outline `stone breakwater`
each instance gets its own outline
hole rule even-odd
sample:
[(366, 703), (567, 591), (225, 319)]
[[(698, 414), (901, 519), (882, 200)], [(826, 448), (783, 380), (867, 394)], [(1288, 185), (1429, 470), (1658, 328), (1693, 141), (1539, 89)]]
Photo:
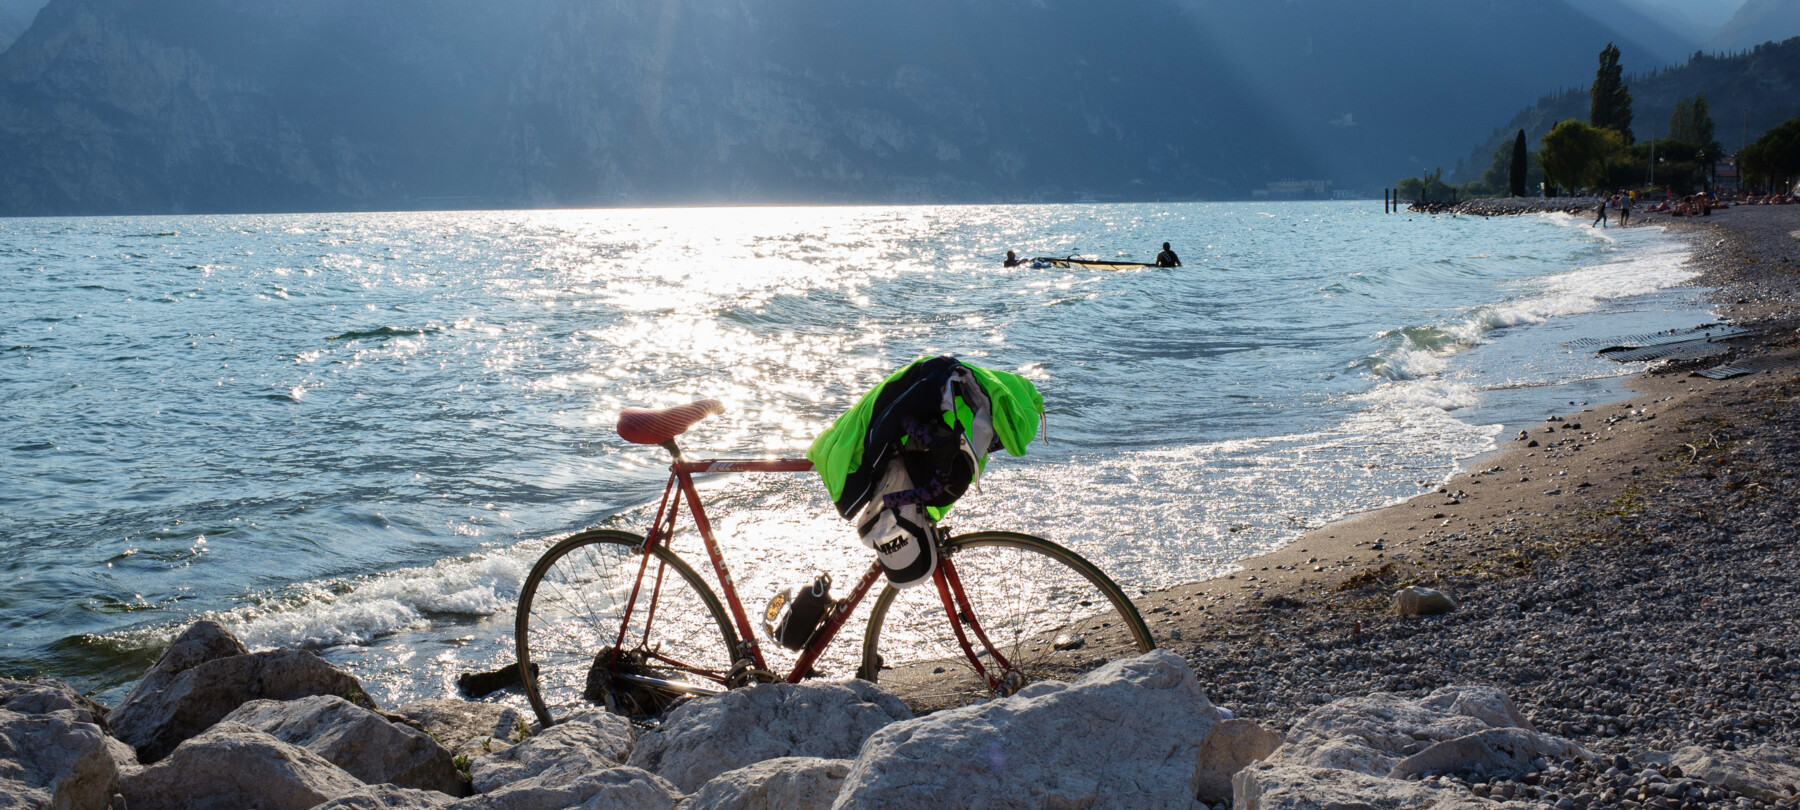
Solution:
[(1514, 198), (1479, 198), (1462, 200), (1453, 204), (1448, 202), (1413, 203), (1407, 208), (1409, 212), (1435, 214), (1453, 214), (1488, 217), (1542, 213), (1593, 214), (1600, 201), (1599, 197), (1569, 197), (1547, 198), (1518, 197)]
[(545, 730), (500, 704), (434, 698), (386, 710), (372, 703), (353, 677), (304, 651), (248, 652), (218, 625), (202, 621), (183, 633), (118, 708), (107, 711), (58, 681), (0, 681), (0, 807), (63, 808), (264, 808), (268, 810), (488, 810), (773, 808), (1056, 807), (1307, 809), (1334, 807), (1402, 808), (1745, 807), (1800, 808), (1800, 751), (1768, 746), (1731, 750), (1688, 746), (1667, 755), (1606, 756), (1536, 727), (1499, 688), (1468, 685), (1445, 686), (1415, 699), (1383, 691), (1335, 700), (1295, 718), (1284, 737), (1215, 707), (1182, 656), (1162, 650), (1104, 665), (1075, 681), (1034, 683), (1011, 698), (914, 717), (900, 700), (865, 681), (759, 685), (681, 704), (651, 731), (597, 710)]

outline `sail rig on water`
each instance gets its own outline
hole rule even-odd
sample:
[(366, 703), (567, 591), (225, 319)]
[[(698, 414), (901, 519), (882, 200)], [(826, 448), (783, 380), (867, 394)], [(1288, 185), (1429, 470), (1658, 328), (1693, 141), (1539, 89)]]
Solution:
[(1052, 267), (1061, 269), (1082, 268), (1104, 270), (1121, 270), (1154, 267), (1154, 264), (1138, 262), (1083, 259), (1072, 257), (1041, 257), (1030, 259), (1031, 267)]

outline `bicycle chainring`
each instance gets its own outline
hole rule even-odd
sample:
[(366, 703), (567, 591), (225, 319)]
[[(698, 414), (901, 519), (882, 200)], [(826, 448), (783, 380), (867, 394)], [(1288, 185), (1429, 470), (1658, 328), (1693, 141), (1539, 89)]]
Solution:
[(636, 674), (648, 677), (665, 677), (666, 673), (660, 672), (648, 665), (649, 655), (644, 649), (620, 652), (615, 656), (614, 648), (608, 648), (597, 653), (588, 671), (583, 693), (583, 699), (592, 704), (601, 706), (611, 713), (634, 719), (657, 717), (684, 698), (624, 679), (614, 677), (615, 674)]

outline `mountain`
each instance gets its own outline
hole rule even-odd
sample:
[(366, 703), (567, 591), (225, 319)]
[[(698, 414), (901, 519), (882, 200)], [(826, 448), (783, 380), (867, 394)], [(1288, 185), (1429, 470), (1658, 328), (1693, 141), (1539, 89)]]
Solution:
[(1669, 14), (1657, 12), (1656, 7), (1646, 5), (1640, 0), (1569, 0), (1569, 4), (1578, 11), (1618, 33), (1620, 37), (1639, 44), (1649, 49), (1657, 65), (1679, 63), (1706, 41), (1706, 36), (1694, 27), (1668, 22)]
[(1737, 52), (1770, 41), (1780, 41), (1800, 35), (1800, 0), (1746, 0), (1735, 16), (1720, 29), (1707, 44), (1714, 51)]
[[(1588, 82), (1604, 44), (1618, 40), (1630, 68), (1651, 69), (1688, 46), (1638, 15), (1582, 12), (1564, 0), (1286, 0), (1270, 3), (1217, 0), (920, 0), (908, 3), (850, 4), (813, 0), (511, 0), (54, 0), (0, 60), (0, 215), (785, 202), (1146, 200), (1243, 197), (1275, 180), (1309, 178), (1372, 194), (1402, 166), (1436, 166), (1547, 87)], [(1628, 20), (1647, 42), (1621, 33)]]
[[(1668, 123), (1676, 102), (1705, 92), (1715, 124), (1717, 138), (1728, 151), (1735, 151), (1770, 128), (1800, 115), (1800, 36), (1781, 43), (1767, 43), (1740, 55), (1725, 57), (1695, 54), (1686, 64), (1650, 75), (1627, 77), (1626, 82), (1633, 99), (1633, 132), (1638, 138), (1667, 137)], [(1532, 146), (1557, 123), (1572, 118), (1587, 120), (1590, 100), (1585, 87), (1544, 97), (1496, 130), (1462, 161), (1448, 179), (1458, 184), (1478, 178), (1490, 165), (1496, 150), (1511, 145), (1519, 129), (1524, 129)]]
[(1704, 42), (1712, 37), (1736, 12), (1746, 0), (1625, 0), (1644, 14), (1670, 30)]
[(30, 25), (37, 12), (48, 0), (0, 0), (0, 52), (4, 52)]

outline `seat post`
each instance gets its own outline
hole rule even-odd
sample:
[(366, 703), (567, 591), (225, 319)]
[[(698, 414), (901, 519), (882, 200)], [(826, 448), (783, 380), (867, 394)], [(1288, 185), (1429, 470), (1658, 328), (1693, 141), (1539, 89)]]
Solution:
[(660, 446), (664, 448), (670, 452), (675, 462), (680, 463), (683, 459), (682, 455), (674, 439), (672, 438), (660, 443)]

